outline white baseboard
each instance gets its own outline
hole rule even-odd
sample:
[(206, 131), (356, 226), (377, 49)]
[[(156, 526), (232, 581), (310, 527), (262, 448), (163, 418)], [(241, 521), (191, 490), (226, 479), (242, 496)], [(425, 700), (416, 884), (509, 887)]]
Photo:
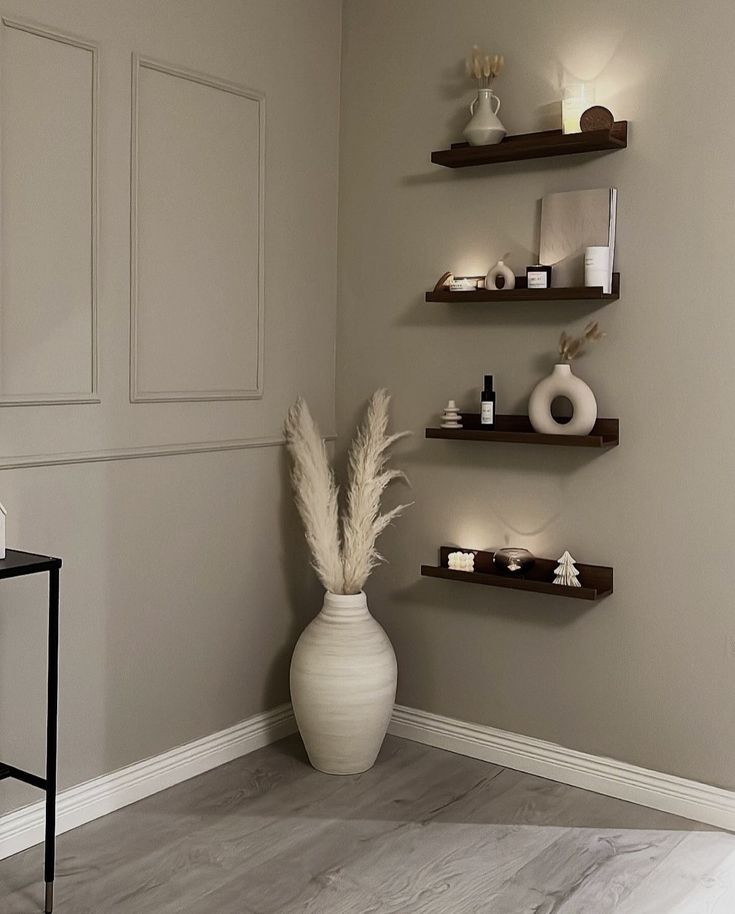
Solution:
[[(735, 792), (566, 748), (542, 740), (396, 705), (388, 731), (393, 735), (624, 800), (730, 830), (735, 830)], [(291, 705), (285, 704), (219, 732), (60, 792), (57, 801), (57, 834), (61, 834), (247, 754), (297, 731)], [(0, 860), (43, 841), (44, 805), (42, 801), (0, 817)]]
[(548, 742), (482, 725), (469, 723), (397, 705), (388, 731), (393, 735), (528, 773), (729, 830), (735, 830), (735, 792), (639, 767), (634, 765), (565, 748)]
[[(57, 834), (63, 833), (242, 756), (295, 732), (296, 726), (290, 703), (256, 715), (227, 729), (60, 792), (57, 799)], [(0, 817), (0, 860), (42, 842), (44, 829), (44, 802), (40, 801)]]

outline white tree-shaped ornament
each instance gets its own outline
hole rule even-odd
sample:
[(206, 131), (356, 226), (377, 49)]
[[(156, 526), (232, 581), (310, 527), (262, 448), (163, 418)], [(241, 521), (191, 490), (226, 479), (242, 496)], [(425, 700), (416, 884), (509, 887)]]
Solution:
[(580, 583), (577, 579), (579, 572), (574, 565), (575, 560), (566, 550), (558, 560), (558, 564), (554, 572), (556, 576), (553, 583), (559, 585), (575, 587), (581, 587)]

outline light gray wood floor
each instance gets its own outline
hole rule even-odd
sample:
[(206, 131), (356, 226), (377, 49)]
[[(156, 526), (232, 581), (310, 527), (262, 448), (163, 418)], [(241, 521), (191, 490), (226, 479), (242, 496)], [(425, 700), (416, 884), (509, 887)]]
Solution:
[[(336, 914), (607, 914), (733, 914), (735, 910), (735, 836), (675, 817), (399, 739), (388, 738), (375, 768), (363, 775), (341, 778), (318, 774), (307, 765), (300, 743), (294, 736), (58, 838), (57, 914)], [(42, 909), (42, 848), (36, 848), (0, 863), (0, 913), (35, 914)]]

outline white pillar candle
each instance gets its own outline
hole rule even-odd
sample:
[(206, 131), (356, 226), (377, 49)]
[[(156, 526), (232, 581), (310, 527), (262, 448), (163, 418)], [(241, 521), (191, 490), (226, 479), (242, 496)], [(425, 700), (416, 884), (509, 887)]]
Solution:
[(605, 293), (610, 293), (611, 276), (610, 271), (610, 246), (591, 246), (586, 248), (584, 261), (585, 265), (585, 286), (602, 287)]
[(581, 133), (580, 118), (583, 112), (594, 104), (595, 97), (594, 86), (582, 83), (566, 86), (563, 91), (562, 106), (562, 130), (564, 134)]

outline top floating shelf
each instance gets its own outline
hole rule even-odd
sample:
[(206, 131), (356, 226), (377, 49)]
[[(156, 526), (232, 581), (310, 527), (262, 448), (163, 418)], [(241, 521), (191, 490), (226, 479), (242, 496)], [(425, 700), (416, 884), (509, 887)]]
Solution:
[(434, 164), (456, 168), (548, 157), (610, 151), (627, 148), (627, 121), (615, 121), (610, 128), (578, 133), (565, 134), (558, 130), (508, 136), (499, 144), (484, 146), (471, 146), (465, 143), (452, 145), (450, 149), (431, 152), (431, 160)]

